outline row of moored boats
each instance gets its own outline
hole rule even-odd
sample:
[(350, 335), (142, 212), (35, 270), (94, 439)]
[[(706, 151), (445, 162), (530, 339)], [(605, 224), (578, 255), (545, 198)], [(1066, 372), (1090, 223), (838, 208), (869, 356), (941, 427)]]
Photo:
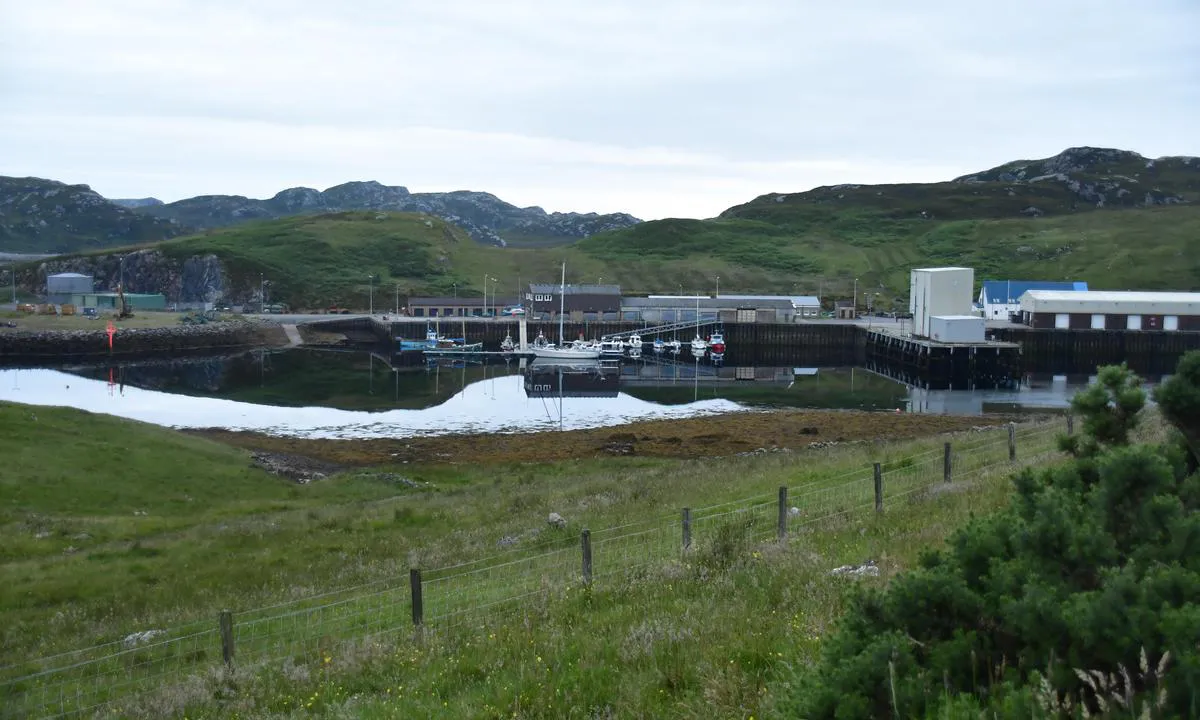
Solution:
[[(722, 332), (715, 332), (703, 339), (698, 333), (687, 345), (675, 339), (666, 341), (659, 337), (649, 342), (636, 333), (623, 337), (606, 338), (599, 340), (577, 340), (553, 344), (540, 331), (529, 347), (528, 352), (538, 358), (551, 359), (615, 359), (623, 357), (640, 357), (648, 345), (655, 354), (680, 355), (686, 346), (693, 357), (703, 357), (710, 352), (715, 356), (725, 353), (725, 343)], [(501, 352), (515, 352), (519, 349), (510, 335), (506, 335), (501, 344)]]

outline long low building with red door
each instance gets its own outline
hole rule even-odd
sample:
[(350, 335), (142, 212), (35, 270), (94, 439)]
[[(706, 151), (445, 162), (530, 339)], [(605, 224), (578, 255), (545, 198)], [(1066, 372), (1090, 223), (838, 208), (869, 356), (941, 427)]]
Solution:
[(1181, 331), (1200, 331), (1200, 293), (1182, 292), (1028, 290), (1020, 298), (1020, 322), (1034, 329)]

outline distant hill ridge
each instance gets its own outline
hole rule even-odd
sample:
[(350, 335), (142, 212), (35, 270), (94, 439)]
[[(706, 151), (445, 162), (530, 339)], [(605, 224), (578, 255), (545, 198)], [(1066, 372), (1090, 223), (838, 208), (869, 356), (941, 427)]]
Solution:
[(0, 252), (59, 253), (137, 243), (154, 242), (184, 234), (187, 229), (173, 221), (143, 214), (110, 202), (84, 184), (71, 185), (41, 178), (0, 176)]
[[(68, 252), (147, 242), (259, 220), (352, 211), (394, 211), (427, 213), (463, 228), (475, 241), (500, 246), (546, 247), (581, 242), (602, 255), (635, 258), (648, 251), (662, 256), (705, 251), (706, 243), (723, 245), (721, 252), (741, 262), (800, 273), (815, 269), (809, 258), (783, 258), (778, 238), (823, 232), (854, 237), (857, 244), (887, 244), (915, 231), (887, 222), (1019, 219), (1072, 214), (1103, 209), (1134, 209), (1195, 203), (1200, 194), (1200, 158), (1183, 156), (1148, 158), (1134, 152), (1110, 148), (1074, 147), (1047, 159), (1020, 160), (939, 183), (823, 186), (802, 192), (768, 193), (724, 211), (715, 221), (672, 219), (645, 223), (626, 213), (547, 213), (540, 207), (518, 207), (485, 192), (412, 193), (404, 186), (387, 186), (375, 181), (345, 183), (322, 191), (304, 187), (288, 188), (265, 200), (227, 195), (200, 196), (165, 204), (155, 198), (106, 200), (85, 185), (68, 185), (47, 179), (0, 177), (0, 251), (42, 253)], [(732, 246), (724, 245), (730, 231), (742, 238)], [(719, 222), (751, 222), (735, 228)]]
[(1150, 159), (1135, 152), (1107, 148), (1073, 147), (1047, 159), (1014, 161), (995, 168), (938, 183), (865, 185), (847, 184), (824, 186), (800, 193), (770, 193), (724, 211), (720, 217), (755, 219), (773, 222), (794, 220), (811, 213), (794, 211), (798, 208), (820, 206), (831, 212), (870, 210), (895, 219), (913, 218), (950, 220), (1037, 217), (1105, 208), (1139, 208), (1195, 202), (1200, 193), (1200, 157), (1173, 156)]
[(502, 246), (531, 239), (566, 241), (587, 237), (598, 232), (623, 228), (639, 223), (639, 219), (624, 213), (548, 213), (538, 206), (519, 208), (489, 193), (468, 191), (413, 193), (403, 186), (389, 186), (373, 181), (344, 183), (321, 191), (305, 187), (288, 188), (265, 200), (227, 195), (200, 196), (164, 204), (137, 200), (136, 210), (156, 217), (173, 220), (188, 227), (206, 229), (228, 226), (251, 220), (272, 219), (301, 214), (369, 210), (428, 213), (460, 226), (476, 241)]

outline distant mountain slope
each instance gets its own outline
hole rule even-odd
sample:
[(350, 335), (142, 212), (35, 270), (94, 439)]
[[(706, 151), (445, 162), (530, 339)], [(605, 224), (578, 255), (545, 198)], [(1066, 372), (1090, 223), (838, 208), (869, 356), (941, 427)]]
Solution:
[(948, 220), (1035, 217), (1109, 208), (1137, 208), (1195, 202), (1200, 195), (1200, 157), (1173, 157), (1149, 159), (1130, 151), (1099, 148), (1070, 148), (1051, 158), (1029, 161), (1017, 161), (989, 170), (940, 183), (872, 185), (847, 184), (821, 187), (799, 193), (771, 193), (724, 211), (720, 217), (760, 220), (785, 225), (830, 221), (835, 215), (867, 213), (890, 219)]
[(180, 235), (184, 230), (175, 222), (138, 213), (111, 203), (85, 185), (73, 185), (37, 178), (0, 177), (0, 250), (9, 252), (56, 253), (156, 241)]
[(363, 210), (371, 210), (427, 213), (462, 227), (476, 241), (503, 246), (508, 245), (562, 243), (604, 231), (628, 227), (641, 221), (627, 214), (565, 213), (547, 213), (539, 207), (519, 208), (488, 193), (465, 191), (438, 193), (411, 193), (403, 186), (387, 186), (371, 181), (345, 183), (323, 191), (301, 187), (284, 190), (267, 200), (225, 195), (200, 196), (165, 204), (149, 204), (136, 208), (141, 212), (199, 229), (224, 227), (252, 220), (272, 219), (294, 215)]

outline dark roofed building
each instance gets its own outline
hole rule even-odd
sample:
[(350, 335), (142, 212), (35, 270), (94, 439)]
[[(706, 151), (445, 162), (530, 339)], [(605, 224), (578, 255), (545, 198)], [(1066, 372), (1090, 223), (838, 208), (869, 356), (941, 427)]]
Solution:
[[(567, 284), (562, 301), (562, 306), (568, 318), (574, 321), (593, 320), (617, 320), (620, 316), (622, 299), (620, 285), (602, 284)], [(531, 318), (557, 318), (560, 308), (560, 284), (531, 283), (524, 299)]]

